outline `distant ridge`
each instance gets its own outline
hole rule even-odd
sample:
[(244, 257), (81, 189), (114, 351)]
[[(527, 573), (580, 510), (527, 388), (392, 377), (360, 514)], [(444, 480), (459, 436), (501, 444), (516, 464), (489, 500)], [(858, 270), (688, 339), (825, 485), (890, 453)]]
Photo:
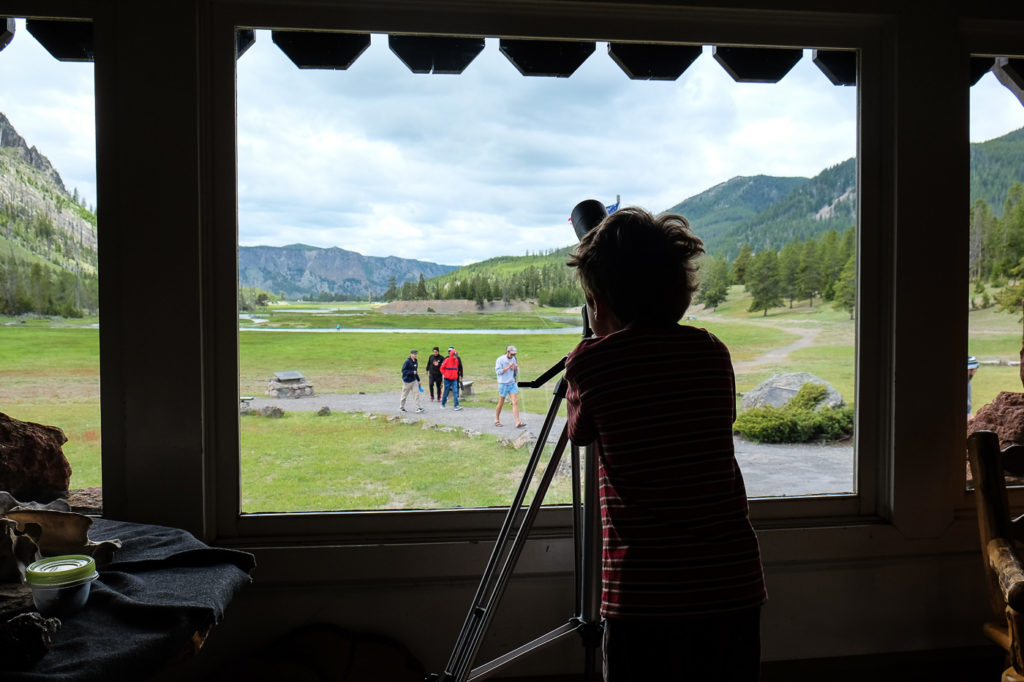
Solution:
[[(733, 178), (685, 200), (666, 210), (686, 216), (709, 253), (734, 258), (743, 244), (749, 244), (755, 252), (769, 248), (777, 249), (794, 240), (805, 240), (832, 229), (842, 232), (856, 223), (856, 160), (851, 158), (824, 170), (813, 178), (758, 176)], [(1013, 184), (1024, 181), (1024, 127), (992, 140), (970, 144), (971, 164), (970, 193), (971, 204), (980, 198), (989, 205), (994, 215), (1001, 216), (1008, 190)]]
[(291, 244), (281, 247), (259, 246), (239, 246), (239, 285), (245, 287), (252, 287), (291, 298), (314, 297), (323, 294), (335, 296), (359, 297), (376, 296), (386, 292), (392, 277), (399, 287), (406, 282), (417, 282), (420, 276), (429, 279), (453, 271), (457, 267), (404, 258), (364, 256), (356, 252), (336, 247), (322, 248), (301, 244)]

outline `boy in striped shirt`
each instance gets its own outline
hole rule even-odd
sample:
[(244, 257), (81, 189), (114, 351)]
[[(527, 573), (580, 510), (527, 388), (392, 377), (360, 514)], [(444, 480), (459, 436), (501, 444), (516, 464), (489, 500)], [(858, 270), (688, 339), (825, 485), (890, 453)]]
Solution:
[(576, 445), (593, 444), (597, 454), (603, 531), (601, 612), (605, 619), (604, 650), (605, 680), (757, 680), (760, 666), (759, 614), (766, 595), (758, 544), (749, 519), (745, 488), (733, 450), (732, 425), (735, 418), (735, 385), (730, 355), (724, 344), (706, 330), (677, 324), (689, 305), (697, 284), (697, 262), (704, 246), (680, 215), (654, 216), (642, 209), (626, 208), (613, 213), (583, 237), (567, 264), (576, 268), (583, 289), (593, 336), (582, 341), (566, 362), (569, 436)]

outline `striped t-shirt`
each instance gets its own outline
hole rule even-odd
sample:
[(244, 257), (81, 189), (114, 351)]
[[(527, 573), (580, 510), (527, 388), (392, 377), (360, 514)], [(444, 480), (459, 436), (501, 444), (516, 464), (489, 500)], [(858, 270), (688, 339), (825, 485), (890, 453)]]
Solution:
[(755, 607), (765, 602), (766, 594), (757, 540), (749, 520), (744, 483), (734, 455), (732, 426), (735, 416), (735, 386), (730, 356), (724, 344), (706, 330), (673, 324), (665, 327), (631, 327), (603, 337), (584, 340), (569, 356), (566, 367), (569, 436), (576, 445), (597, 445), (603, 533), (602, 572), (603, 583), (602, 614), (607, 617), (685, 616)]

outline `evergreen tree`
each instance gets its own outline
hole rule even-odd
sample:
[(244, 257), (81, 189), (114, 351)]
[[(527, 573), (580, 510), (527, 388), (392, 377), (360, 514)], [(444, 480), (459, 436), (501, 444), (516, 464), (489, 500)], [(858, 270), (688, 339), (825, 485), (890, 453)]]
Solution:
[(995, 220), (990, 231), (991, 239), (983, 239), (984, 259), (992, 264), (990, 278), (998, 280), (1009, 276), (1017, 270), (1018, 264), (1024, 255), (1024, 194), (1024, 185), (1017, 183), (1008, 192), (1002, 218)]
[(749, 244), (744, 244), (741, 248), (736, 258), (733, 262), (732, 271), (732, 277), (735, 282), (739, 284), (746, 284), (746, 279), (748, 268), (752, 258), (752, 252)]
[(783, 305), (782, 289), (779, 271), (778, 255), (774, 250), (768, 249), (757, 254), (752, 258), (746, 273), (746, 290), (752, 295), (752, 301), (747, 311), (754, 312), (761, 309), (765, 317), (769, 308)]
[(809, 305), (813, 306), (813, 300), (822, 289), (821, 267), (816, 240), (810, 239), (803, 244), (797, 279), (798, 295), (809, 300)]
[(798, 280), (801, 252), (802, 248), (799, 242), (794, 241), (786, 244), (779, 253), (779, 271), (781, 290), (781, 295), (789, 301), (789, 307), (793, 308), (793, 302), (799, 293)]
[(834, 308), (847, 310), (850, 315), (850, 320), (854, 319), (854, 314), (856, 306), (856, 265), (855, 256), (851, 255), (844, 266), (836, 283), (833, 304)]
[(833, 229), (825, 232), (819, 237), (818, 258), (821, 265), (821, 295), (824, 300), (829, 301), (833, 300), (834, 288), (847, 259), (842, 256), (839, 233)]
[(856, 252), (856, 230), (855, 226), (850, 226), (844, 233), (841, 245), (841, 253), (845, 263), (851, 256), (855, 256)]
[(397, 281), (395, 275), (388, 278), (388, 287), (383, 296), (385, 301), (395, 301), (398, 297)]
[(415, 294), (416, 298), (420, 300), (424, 300), (428, 298), (427, 289), (424, 276), (421, 271), (419, 278), (416, 288)]
[(730, 265), (723, 257), (709, 256), (705, 261), (704, 266), (701, 270), (701, 284), (699, 292), (699, 301), (707, 308), (715, 309), (727, 299), (730, 276)]
[(984, 256), (991, 253), (987, 250), (992, 247), (993, 233), (995, 219), (989, 206), (983, 199), (979, 198), (971, 208), (970, 215), (969, 252), (968, 256), (969, 278), (977, 280), (988, 279), (991, 275), (991, 257), (987, 261)]

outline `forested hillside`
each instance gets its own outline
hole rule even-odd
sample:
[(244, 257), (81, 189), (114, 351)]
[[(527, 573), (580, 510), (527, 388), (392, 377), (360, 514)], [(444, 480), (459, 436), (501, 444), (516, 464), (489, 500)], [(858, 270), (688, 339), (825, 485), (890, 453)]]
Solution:
[(4, 116), (0, 113), (0, 314), (34, 313), (77, 317), (97, 310), (96, 218), (94, 212), (83, 206), (75, 191), (69, 195), (60, 177), (47, 158), (34, 147), (29, 147)]
[(572, 246), (521, 257), (501, 256), (462, 267), (451, 273), (414, 285), (407, 284), (401, 287), (390, 287), (385, 295), (385, 300), (440, 299), (472, 299), (482, 306), (485, 301), (536, 299), (541, 305), (560, 306), (573, 306), (583, 304), (582, 292), (574, 280), (572, 270), (564, 265)]
[(983, 200), (990, 208), (994, 216), (1002, 216), (1008, 190), (1015, 183), (1024, 182), (1024, 128), (998, 138), (981, 143), (972, 144), (970, 148), (971, 160), (971, 171), (970, 189), (972, 206), (979, 199)]
[(806, 177), (778, 177), (758, 175), (750, 177), (736, 177), (689, 198), (667, 209), (662, 213), (673, 213), (685, 216), (698, 234), (707, 244), (714, 245), (735, 226), (746, 223), (771, 206), (780, 201), (798, 187), (808, 182)]
[(974, 286), (974, 293), (971, 298), (971, 307), (987, 307), (993, 303), (988, 288), (996, 288), (995, 300), (1001, 309), (1017, 313), (1024, 297), (1024, 183), (1018, 182), (1012, 186), (1006, 194), (1001, 215), (997, 215), (985, 200), (980, 198), (976, 200), (970, 211), (970, 233), (969, 274)]
[[(784, 245), (793, 241), (802, 241), (816, 237), (830, 230), (844, 231), (856, 223), (856, 159), (849, 159), (796, 186), (789, 194), (767, 207), (755, 216), (705, 239), (708, 252), (734, 258), (743, 244), (747, 244), (756, 252), (771, 248), (778, 250)], [(698, 222), (694, 227), (700, 236), (701, 228)]]

